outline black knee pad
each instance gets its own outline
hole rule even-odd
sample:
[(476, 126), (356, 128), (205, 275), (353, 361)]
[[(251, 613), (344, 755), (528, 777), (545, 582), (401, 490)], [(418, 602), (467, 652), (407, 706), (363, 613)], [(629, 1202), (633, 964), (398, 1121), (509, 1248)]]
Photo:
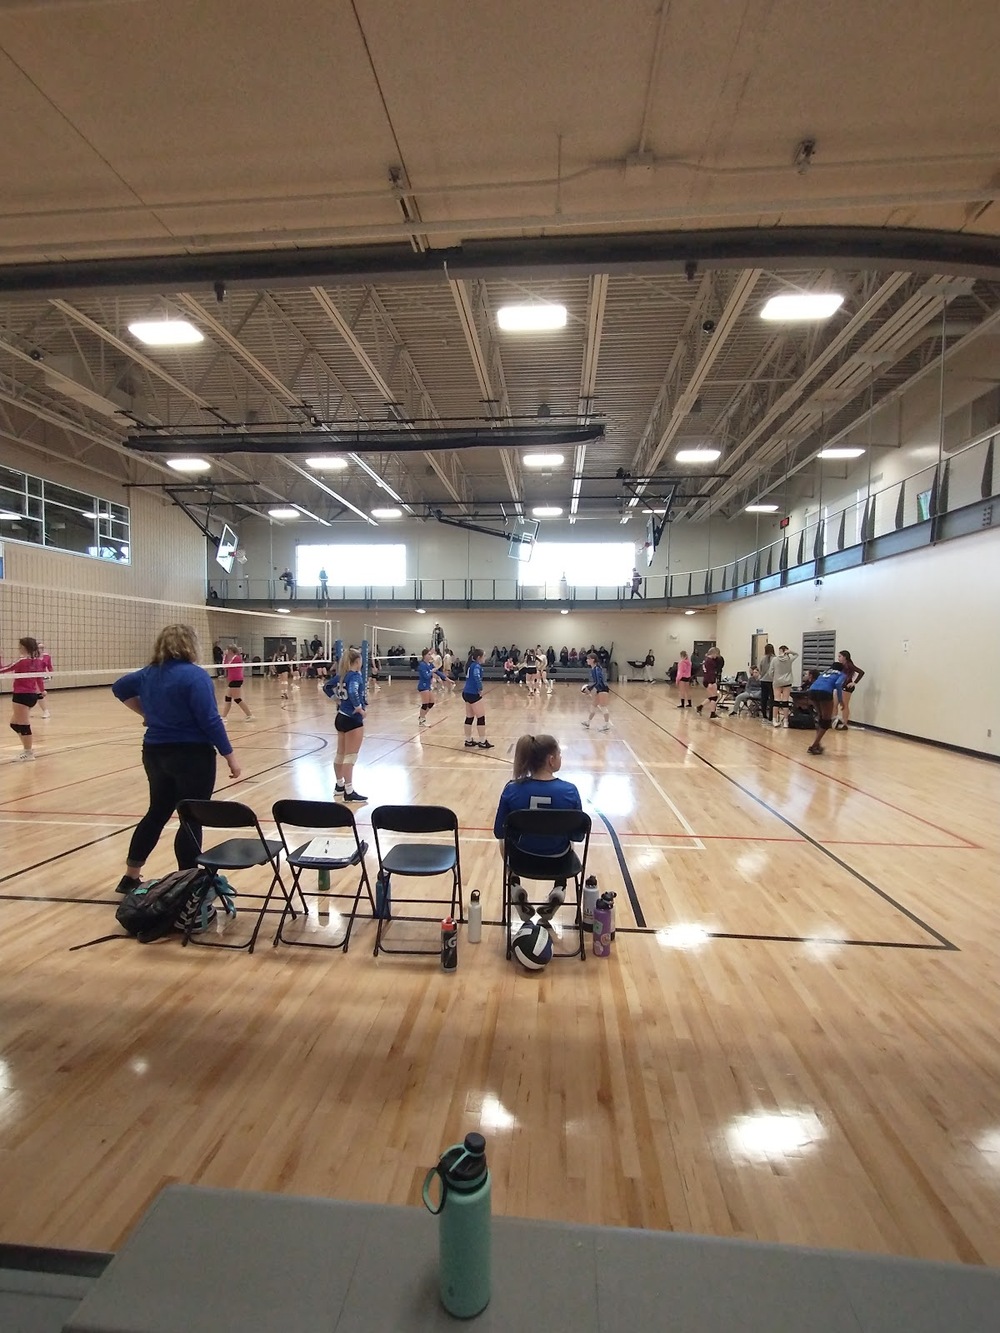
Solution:
[(30, 724), (17, 723), (11, 723), (9, 724), (12, 731), (21, 736), (32, 736), (32, 731)]
[(230, 695), (226, 694), (224, 697), (224, 703), (231, 703), (234, 701)]
[(818, 720), (818, 728), (824, 731), (829, 730), (833, 725), (832, 719), (826, 718), (822, 718)]
[(477, 725), (480, 727), (485, 727), (486, 723), (485, 714), (477, 719)]
[(435, 702), (432, 701), (425, 706), (428, 711), (435, 707)]
[(420, 709), (421, 713), (425, 714), (430, 706), (426, 703), (422, 703)]

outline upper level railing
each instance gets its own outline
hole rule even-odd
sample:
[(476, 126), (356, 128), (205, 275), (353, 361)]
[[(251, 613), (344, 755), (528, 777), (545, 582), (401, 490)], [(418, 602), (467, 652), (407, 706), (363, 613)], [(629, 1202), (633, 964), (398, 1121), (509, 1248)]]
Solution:
[[(787, 528), (778, 539), (729, 561), (706, 568), (644, 577), (639, 591), (644, 599), (681, 603), (717, 601), (769, 590), (795, 578), (795, 571), (824, 570), (828, 572), (902, 549), (891, 541), (893, 534), (924, 527), (926, 540), (907, 545), (927, 544), (951, 533), (943, 519), (1000, 495), (1000, 429), (996, 428), (911, 475), (829, 513), (818, 512), (797, 528)], [(556, 583), (534, 587), (521, 585), (516, 578), (413, 579), (398, 585), (327, 584), (328, 599), (335, 604), (396, 604), (412, 607), (424, 603), (604, 603), (620, 605), (631, 600), (631, 587)], [(278, 579), (239, 578), (235, 575), (209, 581), (209, 599), (231, 604), (245, 601), (290, 606), (296, 603), (322, 604), (320, 587), (296, 587), (291, 597)]]

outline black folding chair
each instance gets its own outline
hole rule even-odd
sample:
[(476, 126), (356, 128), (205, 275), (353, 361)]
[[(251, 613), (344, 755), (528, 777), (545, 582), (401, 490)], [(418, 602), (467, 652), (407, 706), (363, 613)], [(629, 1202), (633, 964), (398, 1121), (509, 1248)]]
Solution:
[[(375, 957), (381, 952), (400, 954), (439, 954), (440, 942), (436, 940), (433, 947), (392, 947), (382, 942), (391, 921), (407, 920), (427, 922), (440, 920), (440, 916), (411, 915), (400, 917), (397, 907), (417, 905), (427, 908), (438, 904), (457, 920), (464, 919), (457, 817), (451, 809), (439, 806), (379, 806), (372, 813), (372, 826), (380, 877), (390, 885), (378, 922), (374, 951)], [(394, 878), (441, 876), (451, 874), (452, 883), (450, 899), (399, 897), (392, 882)], [(424, 835), (447, 832), (452, 835), (449, 843), (398, 843), (383, 851), (379, 832)]]
[[(249, 806), (236, 802), (212, 800), (185, 800), (178, 803), (177, 811), (181, 823), (198, 843), (202, 827), (217, 829), (253, 829), (253, 836), (233, 837), (198, 854), (197, 864), (215, 872), (247, 869), (258, 866), (270, 865), (273, 877), (265, 894), (240, 894), (241, 901), (248, 899), (261, 902), (250, 939), (238, 944), (200, 937), (193, 937), (191, 942), (207, 947), (253, 950), (265, 915), (276, 887), (280, 888), (285, 904), (284, 910), (296, 916), (293, 906), (280, 874), (281, 840), (266, 839), (255, 812)], [(299, 890), (303, 912), (307, 907)]]
[[(369, 844), (360, 840), (353, 812), (350, 808), (330, 802), (286, 799), (274, 802), (272, 813), (292, 877), (292, 896), (297, 891), (304, 898), (301, 879), (304, 872), (316, 872), (318, 876), (338, 874), (352, 867), (361, 867), (356, 888), (351, 893), (317, 889), (321, 903), (337, 900), (351, 900), (344, 937), (337, 943), (325, 942), (318, 939), (291, 939), (282, 934), (288, 915), (295, 916), (286, 902), (273, 941), (275, 946), (280, 942), (304, 947), (341, 949), (347, 952), (362, 890), (366, 890), (374, 916), (375, 903), (364, 858)], [(288, 833), (292, 829), (314, 831), (349, 830), (349, 836), (343, 839), (344, 846), (323, 846), (329, 839), (313, 839), (292, 849)]]
[[(565, 881), (568, 887), (572, 882), (575, 898), (575, 926), (579, 946), (570, 952), (553, 953), (557, 957), (587, 957), (582, 914), (582, 896), (592, 823), (590, 816), (580, 811), (572, 810), (539, 809), (509, 812), (504, 827), (503, 852), (503, 900), (502, 919), (506, 929), (506, 957), (511, 958), (514, 931), (512, 892), (518, 880), (524, 879), (547, 882)], [(569, 849), (560, 856), (535, 855), (522, 850), (517, 844), (523, 836), (571, 839)]]

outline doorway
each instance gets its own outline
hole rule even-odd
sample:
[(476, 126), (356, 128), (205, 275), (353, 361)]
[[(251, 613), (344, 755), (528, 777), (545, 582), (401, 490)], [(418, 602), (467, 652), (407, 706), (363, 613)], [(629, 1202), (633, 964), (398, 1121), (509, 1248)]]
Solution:
[(763, 656), (763, 650), (768, 641), (768, 635), (764, 632), (752, 634), (749, 663), (751, 668), (755, 667), (759, 667)]

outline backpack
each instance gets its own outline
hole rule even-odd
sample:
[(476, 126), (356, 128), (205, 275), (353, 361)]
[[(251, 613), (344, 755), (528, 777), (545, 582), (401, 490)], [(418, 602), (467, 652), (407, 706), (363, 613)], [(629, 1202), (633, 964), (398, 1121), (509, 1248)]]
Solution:
[(227, 915), (236, 916), (236, 910), (232, 899), (234, 891), (224, 878), (204, 868), (198, 867), (192, 869), (176, 871), (162, 878), (143, 883), (126, 894), (116, 911), (116, 918), (121, 926), (142, 943), (148, 943), (163, 937), (175, 929), (183, 933), (185, 945), (192, 935), (208, 928), (215, 916), (214, 898), (219, 898)]

